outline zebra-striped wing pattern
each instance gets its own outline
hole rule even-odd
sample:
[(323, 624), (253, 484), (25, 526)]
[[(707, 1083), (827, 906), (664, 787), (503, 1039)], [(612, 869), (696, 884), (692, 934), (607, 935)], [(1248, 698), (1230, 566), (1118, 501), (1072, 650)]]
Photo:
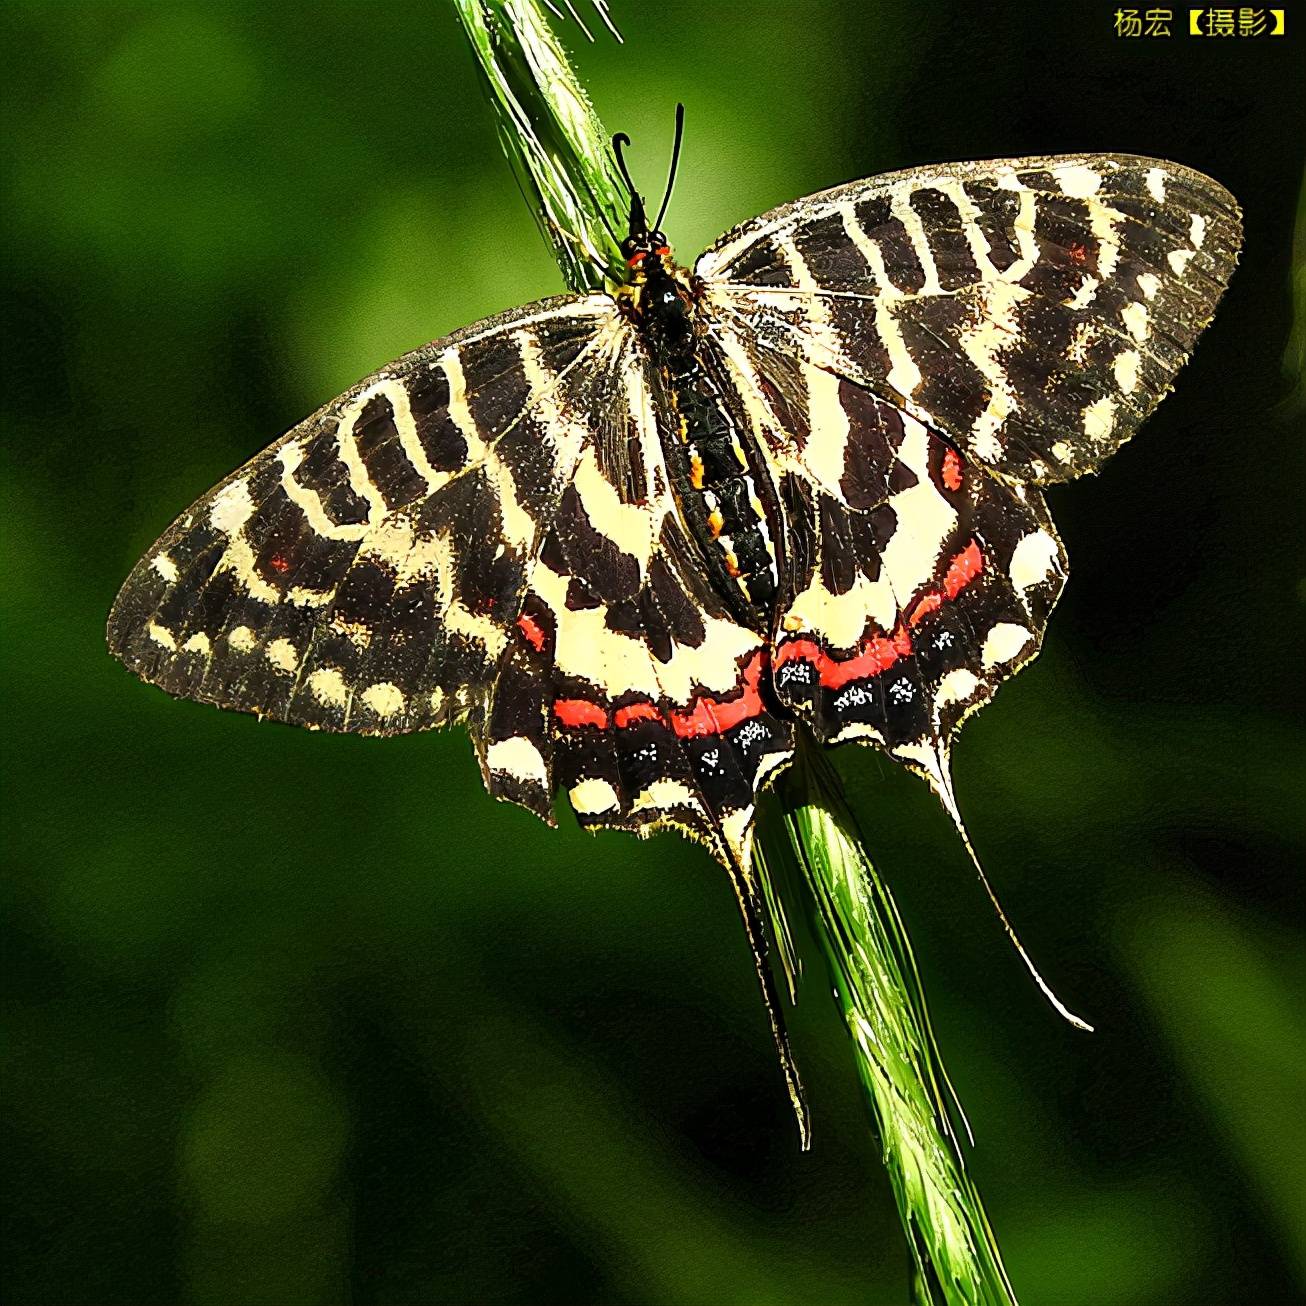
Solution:
[[(928, 426), (846, 378), (812, 376), (810, 364), (722, 330), (723, 362), (744, 400), (756, 439), (769, 449), (785, 520), (786, 578), (771, 643), (771, 680), (778, 700), (823, 743), (870, 742), (927, 777), (949, 805), (948, 753), (951, 734), (1038, 650), (1048, 618), (1065, 582), (1066, 559), (1039, 489), (995, 477)], [(815, 404), (811, 387), (828, 383), (836, 404)]]
[[(315, 728), (385, 735), (463, 721), (474, 739), (488, 790), (552, 820), (552, 795), (563, 788), (583, 824), (647, 832), (672, 826), (700, 840), (734, 873), (745, 909), (755, 793), (792, 756), (795, 720), (826, 742), (866, 739), (928, 775), (947, 800), (947, 741), (961, 720), (1036, 652), (1067, 567), (1037, 485), (1096, 467), (1158, 402), (1212, 311), (1232, 268), (1239, 236), (1236, 204), (1216, 183), (1173, 164), (1121, 156), (1070, 156), (922, 169), (852, 184), (787, 206), (729, 233), (700, 258), (691, 294), (700, 326), (698, 363), (725, 405), (693, 438), (737, 432), (730, 512), (746, 512), (746, 468), (767, 500), (778, 591), (774, 612), (741, 613), (707, 565), (715, 544), (686, 515), (704, 464), (675, 446), (691, 436), (672, 372), (629, 299), (602, 294), (546, 300), (458, 333), (396, 361), (318, 412), (199, 501), (171, 527), (127, 579), (109, 620), (109, 645), (136, 673), (173, 693)], [(669, 450), (692, 470), (672, 477)]]
[(785, 519), (786, 583), (772, 644), (772, 676), (778, 699), (824, 741), (868, 740), (926, 776), (955, 815), (948, 770), (949, 739), (961, 721), (1036, 653), (1067, 572), (1065, 556), (1037, 485), (1094, 468), (1129, 435), (1164, 394), (1232, 273), (1239, 237), (1237, 207), (1219, 185), (1174, 164), (1116, 156), (1072, 156), (924, 169), (859, 182), (789, 205), (725, 235), (697, 264), (714, 338), (760, 447), (767, 449)]
[(389, 735), (462, 720), (474, 741), (487, 790), (553, 823), (553, 794), (564, 789), (582, 825), (650, 833), (673, 828), (703, 843), (731, 873), (792, 1101), (804, 1120), (799, 1082), (779, 1016), (750, 861), (755, 793), (793, 754), (793, 726), (772, 709), (767, 636), (737, 623), (705, 577), (671, 493), (646, 356), (610, 296), (549, 300), (409, 354), (324, 408), (200, 500), (165, 533), (128, 578), (109, 617), (109, 646), (135, 673), (175, 694), (314, 728)]
[[(724, 235), (696, 264), (712, 310), (742, 333), (869, 388), (1005, 477), (1031, 482), (1060, 481), (1094, 469), (1136, 430), (1164, 394), (1211, 316), (1233, 269), (1242, 235), (1238, 205), (1217, 182), (1174, 163), (1122, 155), (1076, 155), (954, 164), (914, 169), (849, 184), (784, 206)], [(834, 379), (812, 386), (815, 404), (837, 403)]]

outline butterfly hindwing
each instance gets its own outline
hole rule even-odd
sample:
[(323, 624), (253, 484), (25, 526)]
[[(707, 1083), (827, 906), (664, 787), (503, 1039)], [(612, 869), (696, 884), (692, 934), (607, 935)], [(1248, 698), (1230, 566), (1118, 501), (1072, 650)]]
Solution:
[(796, 534), (807, 541), (802, 565), (795, 559), (791, 597), (780, 618), (774, 645), (774, 675), (778, 696), (828, 744), (857, 738), (875, 743), (909, 761), (923, 744), (943, 754), (958, 724), (1038, 650), (1049, 614), (1065, 579), (1065, 559), (1038, 490), (1003, 483), (962, 458), (949, 443), (910, 416), (888, 408), (879, 426), (894, 454), (887, 470), (888, 494), (874, 507), (857, 508), (796, 477), (786, 485), (786, 501)]
[(779, 700), (824, 743), (868, 741), (920, 770), (923, 749), (944, 772), (949, 738), (961, 721), (1036, 653), (1066, 573), (1065, 557), (1039, 490), (997, 478), (915, 417), (857, 385), (779, 351), (748, 343), (725, 327), (720, 334), (721, 358), (759, 445), (768, 449), (784, 526), (786, 580), (776, 616), (771, 655), (772, 682)]
[(766, 776), (788, 761), (792, 748), (791, 726), (776, 715), (766, 693), (767, 639), (735, 620), (704, 578), (670, 493), (650, 384), (643, 362), (633, 349), (614, 365), (620, 384), (596, 387), (592, 445), (586, 448), (529, 572), (527, 593), (484, 731), (483, 760), (491, 792), (530, 794), (536, 807), (546, 803), (545, 789), (535, 781), (546, 772), (565, 791), (582, 824), (648, 832), (674, 827), (704, 843), (727, 865), (747, 868), (755, 792)]
[(1093, 469), (1129, 438), (1162, 397), (1211, 316), (1232, 272), (1240, 241), (1240, 214), (1233, 197), (1209, 178), (1173, 163), (1122, 155), (1071, 155), (925, 167), (854, 182), (785, 206), (728, 232), (700, 258), (695, 271), (703, 280), (708, 311), (750, 338), (826, 368), (894, 403), (1006, 478), (1036, 482), (1063, 480)]

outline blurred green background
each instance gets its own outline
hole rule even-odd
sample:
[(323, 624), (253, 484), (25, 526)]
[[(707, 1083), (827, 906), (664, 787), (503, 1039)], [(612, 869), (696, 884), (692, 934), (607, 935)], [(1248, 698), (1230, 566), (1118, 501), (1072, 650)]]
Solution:
[[(559, 289), (557, 274), (512, 181), (451, 9), (445, 2), (64, 4), (18, 1), (7, 7), (3, 517), (5, 846), (4, 1299), (15, 1306), (492, 1303), (897, 1303), (905, 1299), (907, 1256), (844, 1036), (813, 947), (793, 1030), (816, 1118), (813, 1152), (800, 1154), (727, 880), (702, 852), (680, 841), (554, 831), (486, 797), (461, 733), (387, 741), (315, 736), (167, 699), (110, 661), (101, 628), (118, 583), (175, 512), (305, 413), (394, 355), (479, 317)], [(914, 938), (947, 1064), (977, 1135), (970, 1159), (1021, 1300), (1034, 1306), (1213, 1306), (1300, 1301), (1306, 1293), (1306, 1045), (1302, 999), (1302, 412), (1293, 379), (1293, 238), (1303, 160), (1300, 32), (1278, 42), (1116, 38), (1112, 6), (833, 0), (614, 5), (627, 45), (567, 37), (608, 127), (632, 135), (637, 168), (657, 188), (677, 98), (688, 105), (684, 166), (668, 227), (683, 256), (763, 208), (849, 178), (930, 160), (1105, 148), (1171, 157), (1210, 172), (1247, 208), (1247, 253), (1220, 314), (1159, 414), (1098, 478), (1051, 492), (1073, 571), (1043, 657), (965, 731), (955, 756), (962, 806), (1007, 906), (1052, 983), (1099, 1031), (1081, 1036), (1053, 1016), (1004, 940), (944, 817), (921, 786), (863, 749), (837, 755), (853, 800)]]

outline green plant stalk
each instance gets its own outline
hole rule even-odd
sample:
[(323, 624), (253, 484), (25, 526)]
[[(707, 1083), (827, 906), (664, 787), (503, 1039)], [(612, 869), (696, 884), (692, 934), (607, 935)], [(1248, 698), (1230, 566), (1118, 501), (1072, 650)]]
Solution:
[(868, 856), (834, 768), (817, 745), (804, 744), (795, 765), (781, 777), (762, 814), (758, 858), (768, 879), (782, 883), (806, 908), (809, 926), (824, 954), (874, 1120), (912, 1258), (914, 1299), (920, 1304), (1007, 1306), (1015, 1300), (978, 1193), (966, 1170), (948, 1104), (952, 1092), (941, 1063), (906, 931), (892, 898)]
[[(833, 770), (818, 748), (806, 748), (766, 802), (755, 866), (792, 997), (799, 968), (776, 884), (801, 870), (801, 881), (787, 886), (803, 899), (810, 925), (826, 957), (872, 1111), (912, 1256), (914, 1300), (921, 1305), (1005, 1306), (1015, 1302), (978, 1195), (965, 1170), (942, 1088), (946, 1085), (906, 935), (891, 898), (864, 849)], [(628, 198), (611, 162), (610, 140), (536, 0), (452, 0), (480, 64), (505, 150), (570, 289), (578, 294), (621, 280), (626, 267), (607, 225), (622, 230)]]
[(453, 0), (482, 72), (505, 152), (570, 290), (580, 293), (602, 289), (607, 281), (620, 281), (626, 270), (624, 260), (605, 223), (624, 231), (629, 199), (612, 162), (609, 138), (538, 3), (532, 0)]

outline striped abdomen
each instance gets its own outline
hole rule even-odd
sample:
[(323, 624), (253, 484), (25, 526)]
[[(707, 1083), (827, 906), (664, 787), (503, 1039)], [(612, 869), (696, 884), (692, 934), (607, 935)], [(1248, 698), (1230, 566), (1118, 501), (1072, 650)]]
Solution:
[(679, 419), (679, 430), (673, 433), (674, 447), (667, 450), (675, 481), (677, 500), (694, 538), (699, 542), (708, 569), (724, 596), (753, 629), (766, 629), (771, 622), (778, 585), (776, 553), (763, 503), (738, 429), (715, 381), (691, 355), (668, 366), (667, 376)]

